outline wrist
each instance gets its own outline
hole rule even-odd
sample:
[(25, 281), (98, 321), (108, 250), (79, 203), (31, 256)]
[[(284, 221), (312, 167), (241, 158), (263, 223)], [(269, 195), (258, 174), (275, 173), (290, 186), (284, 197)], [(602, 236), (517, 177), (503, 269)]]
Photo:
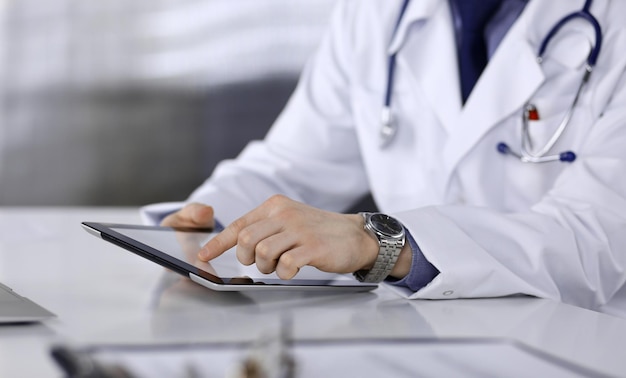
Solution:
[(377, 259), (379, 252), (380, 246), (377, 239), (368, 232), (365, 227), (365, 219), (360, 213), (355, 216), (357, 217), (361, 236), (360, 239), (361, 240), (360, 255), (362, 259), (361, 263), (357, 266), (361, 266), (360, 270), (370, 270), (374, 265)]
[(413, 253), (410, 243), (406, 242), (401, 251), (398, 257), (398, 259), (389, 276), (397, 279), (401, 279), (407, 276), (411, 269), (413, 258)]

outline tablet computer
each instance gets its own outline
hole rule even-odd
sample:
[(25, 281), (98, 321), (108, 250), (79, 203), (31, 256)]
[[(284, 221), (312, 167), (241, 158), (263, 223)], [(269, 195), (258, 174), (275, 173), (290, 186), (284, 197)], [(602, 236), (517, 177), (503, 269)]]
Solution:
[(264, 274), (259, 272), (255, 265), (245, 266), (237, 260), (234, 248), (207, 263), (197, 259), (197, 254), (200, 248), (218, 232), (214, 230), (186, 228), (88, 222), (83, 222), (82, 225), (85, 230), (94, 235), (189, 278), (193, 281), (208, 288), (219, 291), (282, 290), (339, 291), (368, 291), (376, 288), (377, 284), (359, 282), (350, 275), (341, 275), (322, 272), (312, 267), (303, 267), (293, 280), (280, 280), (276, 274)]

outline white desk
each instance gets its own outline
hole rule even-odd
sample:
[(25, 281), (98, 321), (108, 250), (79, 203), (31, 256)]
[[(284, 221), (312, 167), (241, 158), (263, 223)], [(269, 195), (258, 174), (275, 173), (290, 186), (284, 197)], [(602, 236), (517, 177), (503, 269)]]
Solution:
[(49, 356), (49, 347), (56, 342), (86, 343), (143, 344), (178, 342), (251, 341), (271, 327), (278, 327), (280, 314), (289, 313), (293, 320), (294, 339), (346, 339), (388, 337), (399, 338), (449, 338), (492, 337), (512, 339), (555, 356), (612, 376), (626, 376), (626, 320), (542, 299), (528, 298), (434, 301), (410, 301), (402, 299), (383, 287), (371, 293), (330, 295), (287, 293), (259, 293), (252, 295), (213, 292), (166, 272), (159, 266), (87, 234), (80, 226), (80, 221), (98, 221), (124, 223), (139, 223), (137, 209), (68, 208), (2, 208), (0, 212), (0, 281), (57, 314), (58, 318), (34, 325), (0, 327), (0, 377), (41, 377), (60, 376), (61, 372)]

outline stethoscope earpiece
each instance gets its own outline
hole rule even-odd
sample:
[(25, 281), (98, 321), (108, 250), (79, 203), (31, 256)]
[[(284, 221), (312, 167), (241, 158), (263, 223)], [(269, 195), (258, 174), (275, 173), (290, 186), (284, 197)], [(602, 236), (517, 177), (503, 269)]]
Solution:
[(513, 152), (512, 151), (506, 143), (502, 142), (501, 142), (497, 144), (497, 151), (502, 154), (505, 155), (510, 153), (514, 155), (518, 155)]
[(571, 162), (575, 161), (577, 157), (576, 154), (572, 151), (566, 151), (559, 154), (559, 160), (562, 162)]
[(570, 163), (575, 161), (577, 157), (573, 151), (564, 151), (557, 155), (537, 156), (529, 156), (521, 154), (514, 152), (505, 142), (501, 142), (497, 144), (497, 150), (500, 154), (507, 155), (511, 155), (517, 158), (524, 163), (543, 163), (557, 161), (565, 162)]

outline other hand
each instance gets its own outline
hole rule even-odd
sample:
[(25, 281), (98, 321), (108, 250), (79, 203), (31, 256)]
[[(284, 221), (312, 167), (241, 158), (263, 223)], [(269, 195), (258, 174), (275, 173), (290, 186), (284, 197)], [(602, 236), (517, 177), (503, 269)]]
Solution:
[(204, 228), (214, 228), (214, 213), (212, 207), (198, 203), (190, 203), (178, 211), (169, 215), (162, 220), (161, 225), (168, 227), (181, 227)]

